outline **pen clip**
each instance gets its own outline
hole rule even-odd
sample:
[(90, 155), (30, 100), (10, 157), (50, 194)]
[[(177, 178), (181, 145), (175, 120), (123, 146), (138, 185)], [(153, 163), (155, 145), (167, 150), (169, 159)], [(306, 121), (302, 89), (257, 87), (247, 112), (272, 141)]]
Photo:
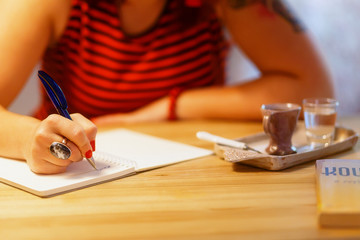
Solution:
[(67, 107), (68, 107), (66, 99), (61, 89), (58, 85), (46, 72), (42, 71), (38, 71), (38, 75), (44, 86), (47, 93), (58, 112), (61, 115), (71, 119), (69, 114), (67, 111)]

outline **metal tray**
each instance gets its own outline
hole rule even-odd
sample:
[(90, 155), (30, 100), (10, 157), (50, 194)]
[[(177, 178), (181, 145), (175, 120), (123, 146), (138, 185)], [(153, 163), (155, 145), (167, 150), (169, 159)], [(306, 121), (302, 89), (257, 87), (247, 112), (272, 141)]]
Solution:
[(265, 150), (269, 142), (269, 138), (264, 132), (236, 139), (234, 139), (243, 142), (263, 153), (260, 154), (255, 152), (242, 150), (217, 144), (214, 145), (214, 150), (217, 155), (227, 161), (235, 163), (240, 162), (244, 164), (253, 166), (269, 170), (280, 170), (313, 160), (322, 158), (352, 148), (357, 143), (359, 135), (354, 130), (343, 127), (336, 127), (335, 131), (335, 135), (333, 143), (326, 147), (315, 149), (311, 149), (306, 140), (305, 132), (305, 128), (303, 124), (299, 124), (296, 129), (292, 138), (292, 143), (297, 149), (297, 153), (283, 156), (271, 155), (267, 154)]

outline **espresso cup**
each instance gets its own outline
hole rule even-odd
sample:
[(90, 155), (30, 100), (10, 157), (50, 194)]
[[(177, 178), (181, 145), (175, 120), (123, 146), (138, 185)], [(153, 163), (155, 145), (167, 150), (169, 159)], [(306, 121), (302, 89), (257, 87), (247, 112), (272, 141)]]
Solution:
[(301, 110), (301, 106), (296, 104), (290, 103), (277, 103), (273, 104), (263, 104), (261, 107), (263, 118), (263, 127), (265, 132), (270, 138), (269, 144), (266, 150), (267, 153), (273, 155), (286, 155), (296, 153), (296, 148), (292, 145), (292, 141), (291, 141), (293, 133), (296, 127), (298, 118)]

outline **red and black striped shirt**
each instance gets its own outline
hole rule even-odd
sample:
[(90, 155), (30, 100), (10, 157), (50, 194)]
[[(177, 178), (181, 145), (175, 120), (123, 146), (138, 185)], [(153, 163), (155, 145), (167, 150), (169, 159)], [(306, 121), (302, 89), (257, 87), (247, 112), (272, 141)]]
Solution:
[[(226, 46), (222, 31), (222, 27), (214, 14), (210, 14), (205, 20), (185, 29), (180, 27), (177, 15), (177, 1), (169, 0), (156, 24), (143, 34), (136, 36), (128, 36), (122, 30), (116, 1), (92, 1), (91, 5), (87, 0), (74, 0), (65, 32), (56, 46), (46, 51), (43, 60), (43, 69), (51, 75), (60, 86), (67, 97), (70, 113), (78, 112), (89, 118), (112, 113), (133, 111), (155, 100), (165, 96), (176, 87), (187, 88), (196, 88), (214, 85), (220, 85), (224, 83), (224, 61)], [(49, 114), (54, 112), (54, 108), (48, 98), (43, 91), (42, 104), (37, 114), (38, 118), (44, 118)]]

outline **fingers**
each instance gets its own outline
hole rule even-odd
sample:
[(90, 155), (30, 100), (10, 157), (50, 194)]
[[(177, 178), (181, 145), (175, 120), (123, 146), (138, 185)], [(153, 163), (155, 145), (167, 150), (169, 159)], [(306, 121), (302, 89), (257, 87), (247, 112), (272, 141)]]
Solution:
[[(67, 159), (61, 159), (56, 157), (51, 154), (51, 156), (47, 157), (46, 156), (47, 161), (55, 165), (59, 166), (63, 166), (65, 167), (69, 165), (73, 162), (77, 162), (82, 160), (83, 158), (82, 154), (80, 152), (75, 144), (68, 140), (67, 141), (65, 145), (70, 149), (71, 153), (70, 157)], [(59, 140), (54, 141), (57, 142), (61, 143), (63, 141), (63, 137), (59, 136), (57, 136)]]
[[(74, 162), (82, 160), (84, 156), (88, 158), (92, 156), (92, 152), (95, 148), (95, 140), (97, 129), (95, 125), (89, 120), (79, 114), (73, 114), (72, 117), (74, 122), (59, 115), (50, 115), (49, 117), (42, 121), (35, 133), (33, 138), (27, 160), (29, 167), (30, 165), (31, 170), (37, 173), (50, 174), (64, 172), (67, 166)], [(66, 160), (57, 158), (51, 154), (49, 147), (54, 142), (62, 142), (65, 137), (67, 140), (66, 146), (71, 150), (71, 156)]]
[(79, 123), (83, 128), (87, 136), (93, 151), (95, 151), (95, 140), (97, 132), (97, 128), (95, 124), (91, 121), (80, 114), (76, 113), (77, 114), (71, 114), (73, 121)]
[[(84, 120), (86, 119), (79, 114), (77, 115), (72, 115), (75, 119), (72, 121), (57, 115), (51, 115), (45, 120), (50, 127), (50, 130), (56, 134), (64, 137), (71, 141), (78, 148), (82, 155), (88, 158), (92, 157), (92, 147), (90, 143), (91, 140), (95, 139), (96, 131), (96, 126), (88, 120)], [(88, 135), (93, 139), (89, 140)], [(58, 118), (61, 117), (61, 119)]]
[[(48, 137), (46, 141), (39, 141), (33, 151), (34, 152), (32, 161), (28, 160), (28, 164), (33, 172), (41, 174), (51, 174), (65, 172), (67, 167), (74, 162), (80, 161), (84, 158), (81, 153), (78, 149), (77, 146), (69, 141), (65, 144), (71, 151), (71, 156), (67, 159), (61, 159), (56, 157), (51, 154), (49, 146), (53, 143), (51, 139), (54, 139), (54, 142), (62, 142), (63, 137), (55, 134)], [(36, 139), (39, 140), (40, 136)]]

